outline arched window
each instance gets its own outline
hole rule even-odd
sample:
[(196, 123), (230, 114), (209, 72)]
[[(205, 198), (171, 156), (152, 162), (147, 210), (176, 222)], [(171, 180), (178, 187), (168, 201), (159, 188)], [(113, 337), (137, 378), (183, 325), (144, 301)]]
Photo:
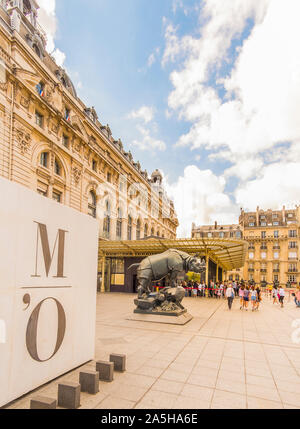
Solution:
[(130, 215), (128, 217), (128, 232), (127, 236), (128, 240), (132, 240), (132, 219)]
[(88, 214), (93, 217), (96, 218), (97, 213), (96, 204), (96, 196), (93, 190), (89, 193), (88, 200)]
[(140, 240), (141, 236), (141, 223), (139, 218), (137, 222), (136, 233), (136, 239), (139, 240)]
[(149, 225), (145, 224), (144, 231), (144, 237), (147, 237), (148, 235), (148, 226)]
[(118, 210), (118, 215), (116, 229), (116, 236), (118, 240), (121, 240), (122, 236), (122, 212), (120, 208)]
[(154, 236), (155, 232), (154, 234), (154, 228), (152, 228), (151, 231), (151, 236)]
[(110, 222), (111, 218), (110, 207), (110, 203), (107, 199), (106, 203), (105, 218), (104, 216), (103, 230), (105, 238), (109, 238), (110, 234)]
[(160, 231), (158, 229), (157, 233), (157, 237), (160, 237)]
[(62, 168), (60, 163), (56, 157), (54, 167), (54, 171), (56, 175), (61, 176), (62, 174)]
[(41, 154), (40, 159), (40, 163), (43, 167), (48, 168), (49, 160), (49, 154), (48, 152), (44, 152), (42, 153)]

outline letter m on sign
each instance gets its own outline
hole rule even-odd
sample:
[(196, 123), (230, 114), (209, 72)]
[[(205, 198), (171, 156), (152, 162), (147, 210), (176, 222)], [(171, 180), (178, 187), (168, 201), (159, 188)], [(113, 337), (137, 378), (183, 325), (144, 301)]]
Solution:
[(48, 233), (46, 225), (36, 222), (37, 226), (37, 233), (36, 254), (35, 273), (32, 277), (41, 277), (38, 273), (38, 269), (39, 251), (41, 246), (44, 264), (45, 268), (46, 275), (48, 278), (53, 261), (54, 255), (57, 248), (57, 273), (55, 277), (60, 278), (64, 278), (64, 266), (65, 244), (65, 238), (67, 231), (59, 229), (55, 240), (52, 253), (50, 249)]

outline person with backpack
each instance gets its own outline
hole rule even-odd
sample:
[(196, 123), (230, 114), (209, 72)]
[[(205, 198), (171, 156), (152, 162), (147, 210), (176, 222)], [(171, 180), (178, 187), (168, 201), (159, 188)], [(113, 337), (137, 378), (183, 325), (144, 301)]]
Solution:
[(231, 310), (233, 301), (235, 296), (234, 290), (231, 284), (230, 284), (226, 290), (226, 295), (228, 303), (228, 307), (230, 311)]

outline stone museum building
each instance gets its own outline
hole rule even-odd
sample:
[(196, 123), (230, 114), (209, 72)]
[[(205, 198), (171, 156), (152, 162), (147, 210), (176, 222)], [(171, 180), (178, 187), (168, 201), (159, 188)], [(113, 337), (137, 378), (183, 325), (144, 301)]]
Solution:
[(289, 283), (292, 285), (299, 284), (300, 280), (299, 261), (299, 257), (298, 250), (299, 246), (300, 218), (300, 206), (293, 209), (287, 209), (284, 207), (280, 210), (261, 210), (258, 206), (256, 212), (245, 212), (243, 209), (239, 218), (239, 224), (226, 226), (207, 226), (197, 227), (193, 223), (192, 230), (192, 237), (205, 237), (216, 236), (232, 238), (237, 234), (247, 242), (249, 246), (246, 258), (246, 262), (243, 268), (231, 271), (227, 271), (225, 275), (226, 280), (238, 280), (253, 281), (258, 284), (264, 283), (273, 284), (275, 281), (282, 285)]
[[(150, 178), (147, 173), (125, 148), (121, 140), (114, 138), (109, 126), (102, 124), (94, 108), (86, 106), (78, 97), (75, 88), (65, 70), (58, 66), (55, 61), (45, 50), (46, 42), (45, 34), (37, 21), (38, 6), (35, 0), (0, 0), (0, 176), (23, 185), (44, 196), (98, 219), (100, 241), (113, 240), (124, 241), (141, 240), (151, 236), (161, 239), (175, 239), (178, 222), (173, 203), (167, 197), (162, 187), (162, 176), (156, 169)], [(120, 271), (124, 263), (121, 259), (114, 268), (105, 266), (105, 270)], [(99, 278), (103, 267), (103, 260), (99, 259)]]

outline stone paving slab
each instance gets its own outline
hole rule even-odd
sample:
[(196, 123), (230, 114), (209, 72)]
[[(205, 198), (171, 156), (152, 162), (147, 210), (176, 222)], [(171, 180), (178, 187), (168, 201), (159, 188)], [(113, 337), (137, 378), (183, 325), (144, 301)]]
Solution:
[[(267, 409), (300, 408), (300, 345), (293, 341), (292, 334), (297, 329), (292, 327), (292, 323), (300, 318), (300, 310), (296, 308), (292, 300), (286, 303), (283, 309), (273, 304), (269, 298), (265, 297), (258, 312), (239, 310), (239, 301), (235, 300), (231, 311), (228, 310), (225, 299), (187, 298), (183, 302), (194, 319), (186, 325), (182, 326), (140, 322), (127, 320), (134, 308), (134, 295), (122, 294), (100, 294), (97, 299), (96, 352), (95, 360), (109, 360), (110, 353), (127, 354), (127, 371), (123, 373), (115, 373), (113, 383), (100, 382), (100, 391), (97, 395), (81, 394), (81, 408), (116, 409), (203, 409), (234, 408)], [(11, 404), (7, 408), (30, 408), (30, 398), (39, 394), (56, 398), (58, 382), (77, 382), (80, 370), (94, 370), (95, 362), (90, 362), (27, 395)]]

